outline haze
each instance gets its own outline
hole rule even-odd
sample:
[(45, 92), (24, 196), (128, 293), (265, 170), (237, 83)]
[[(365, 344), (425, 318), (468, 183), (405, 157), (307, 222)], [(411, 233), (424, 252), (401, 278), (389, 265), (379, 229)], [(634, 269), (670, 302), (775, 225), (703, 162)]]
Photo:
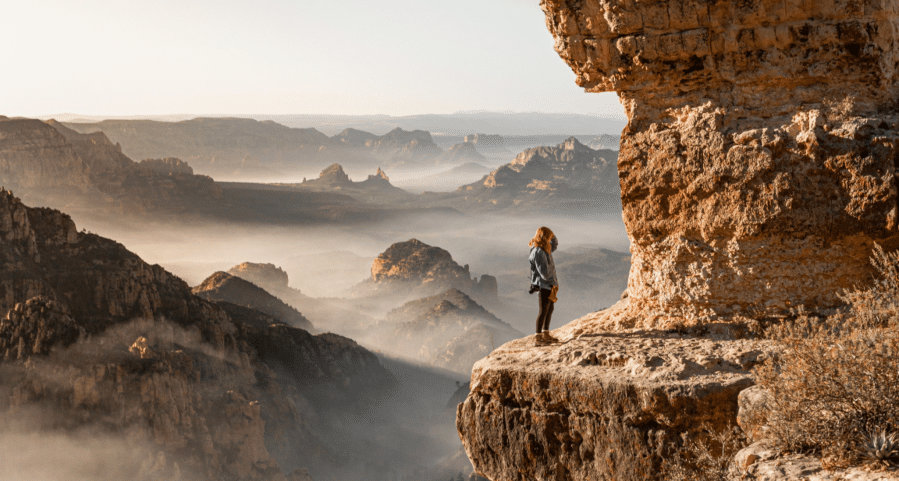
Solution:
[(68, 112), (114, 116), (191, 113), (196, 114), (290, 114), (303, 113), (403, 115), (465, 111), (565, 112), (623, 118), (623, 112), (615, 94), (586, 94), (573, 87), (573, 75), (555, 53), (538, 2), (516, 0), (432, 2), (405, 0), (335, 2), (268, 0), (260, 2), (212, 1), (180, 2), (167, 0), (149, 3), (94, 0), (75, 2), (53, 0), (38, 2), (10, 2), (0, 18), (0, 41), (17, 47), (6, 52), (0, 90), (16, 93), (0, 100), (0, 112), (8, 116), (50, 116)]

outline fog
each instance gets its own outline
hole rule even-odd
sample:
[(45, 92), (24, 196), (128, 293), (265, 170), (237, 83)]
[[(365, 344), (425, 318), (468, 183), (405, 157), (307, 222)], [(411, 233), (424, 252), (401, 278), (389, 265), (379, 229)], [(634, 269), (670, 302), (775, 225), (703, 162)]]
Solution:
[(258, 223), (221, 223), (206, 221), (183, 223), (136, 221), (79, 215), (74, 219), (79, 227), (118, 241), (149, 263), (158, 263), (194, 287), (215, 271), (224, 271), (243, 262), (271, 263), (287, 271), (290, 285), (311, 299), (283, 299), (303, 312), (319, 332), (335, 332), (349, 337), (379, 354), (382, 362), (401, 383), (377, 405), (360, 412), (317, 412), (318, 426), (327, 426), (327, 435), (320, 439), (331, 451), (348, 453), (348, 457), (335, 465), (307, 457), (279, 459), (285, 470), (308, 467), (316, 480), (442, 480), (471, 471), (454, 427), (454, 408), (446, 406), (459, 384), (466, 384), (471, 372), (447, 371), (429, 366), (415, 349), (402, 350), (393, 345), (380, 343), (384, 333), (372, 331), (388, 311), (402, 304), (391, 298), (380, 301), (352, 299), (352, 289), (370, 276), (372, 261), (393, 243), (415, 239), (448, 250), (459, 265), (469, 265), (472, 276), (492, 275), (498, 278), (499, 301), (485, 306), (489, 311), (525, 335), (532, 333), (538, 299), (528, 295), (528, 242), (538, 226), (550, 226), (561, 240), (556, 255), (562, 285), (551, 329), (615, 302), (626, 283), (626, 271), (595, 272), (596, 278), (610, 277), (611, 288), (578, 285), (580, 277), (565, 278), (564, 261), (603, 248), (627, 255), (629, 246), (623, 223), (616, 215), (473, 215), (451, 212), (412, 216), (383, 222), (305, 226), (281, 226)]
[[(318, 333), (333, 332), (350, 338), (375, 353), (398, 383), (372, 400), (372, 404), (331, 410), (315, 405), (316, 393), (306, 386), (294, 385), (296, 409), (308, 424), (309, 436), (328, 456), (295, 449), (288, 443), (272, 453), (287, 474), (296, 468), (308, 468), (316, 481), (388, 480), (393, 481), (446, 481), (460, 472), (466, 475), (472, 471), (456, 433), (454, 404), (465, 394), (472, 362), (452, 369), (439, 368), (432, 354), (443, 345), (421, 346), (403, 345), (392, 337), (404, 327), (386, 321), (387, 312), (423, 295), (399, 292), (367, 297), (358, 295), (358, 286), (371, 276), (372, 261), (394, 243), (415, 239), (446, 250), (476, 278), (488, 274), (498, 279), (498, 298), (476, 301), (523, 337), (533, 332), (538, 299), (528, 294), (528, 243), (538, 226), (549, 226), (561, 241), (555, 256), (561, 285), (551, 329), (616, 302), (627, 282), (629, 243), (620, 214), (601, 214), (583, 205), (553, 214), (472, 214), (450, 210), (402, 211), (397, 217), (309, 222), (304, 225), (275, 225), (269, 217), (239, 222), (192, 216), (190, 221), (146, 217), (114, 216), (85, 209), (69, 210), (78, 228), (117, 241), (152, 265), (157, 263), (195, 287), (216, 271), (225, 271), (243, 262), (274, 264), (288, 273), (290, 286), (303, 294), (275, 293), (309, 319)], [(1, 470), (0, 481), (32, 479), (127, 479), (126, 472), (151, 468), (160, 451), (107, 432), (49, 429), (21, 424), (0, 426), (0, 449), (22, 446), (14, 468)], [(174, 339), (192, 343), (192, 349), (219, 362), (227, 362), (201, 342), (195, 333), (178, 331), (163, 322), (142, 320), (108, 331), (103, 338), (124, 352), (138, 335), (147, 336), (151, 345)], [(490, 346), (483, 355), (506, 340), (494, 343), (495, 325), (486, 338), (471, 339), (472, 346)], [(34, 406), (33, 419), (42, 419), (45, 407)], [(423, 175), (409, 175), (409, 183), (421, 182)], [(95, 338), (77, 348), (89, 350)], [(181, 472), (182, 479), (192, 480), (190, 473)], [(40, 459), (53, 459), (48, 467)]]
[[(499, 285), (500, 296), (527, 290), (528, 243), (537, 227), (548, 225), (560, 240), (559, 253), (592, 246), (625, 253), (629, 253), (629, 243), (622, 221), (614, 215), (597, 215), (591, 218), (553, 216), (535, 217), (492, 215), (431, 215), (406, 218), (399, 222), (305, 227), (288, 227), (259, 224), (233, 224), (195, 223), (184, 225), (157, 223), (110, 223), (99, 219), (75, 218), (77, 226), (118, 241), (150, 263), (158, 263), (194, 287), (215, 271), (226, 270), (243, 262), (272, 263), (288, 272), (291, 286), (312, 297), (342, 297), (347, 295), (347, 290), (369, 277), (372, 261), (392, 244), (415, 238), (427, 244), (447, 249), (459, 265), (469, 265), (473, 277), (488, 274), (506, 278)], [(530, 332), (530, 321), (498, 316), (514, 326), (529, 326), (524, 332)], [(564, 276), (560, 281), (564, 292), (576, 293), (579, 286), (567, 284)], [(523, 275), (516, 282), (508, 276), (517, 272)], [(556, 318), (553, 325), (571, 320)]]

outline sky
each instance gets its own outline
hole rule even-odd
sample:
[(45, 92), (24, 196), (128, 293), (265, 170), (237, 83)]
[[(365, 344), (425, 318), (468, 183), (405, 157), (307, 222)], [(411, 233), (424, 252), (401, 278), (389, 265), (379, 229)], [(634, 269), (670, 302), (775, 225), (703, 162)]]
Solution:
[(123, 0), (35, 0), (5, 2), (0, 22), (4, 66), (0, 80), (0, 115), (33, 117), (65, 113), (114, 116), (184, 114), (278, 114), (407, 115), (471, 111), (574, 113), (623, 118), (623, 110), (615, 93), (587, 94), (574, 84), (575, 75), (556, 54), (538, 0), (261, 0), (252, 2), (231, 0), (193, 0), (138, 2)]

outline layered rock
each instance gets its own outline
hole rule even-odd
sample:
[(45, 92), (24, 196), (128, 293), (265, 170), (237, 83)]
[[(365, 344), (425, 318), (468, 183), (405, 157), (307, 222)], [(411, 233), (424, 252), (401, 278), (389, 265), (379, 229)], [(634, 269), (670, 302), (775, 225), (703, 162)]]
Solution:
[(4, 187), (28, 189), (39, 188), (71, 187), (81, 191), (90, 190), (89, 168), (63, 136), (51, 127), (36, 119), (11, 119), (4, 117), (0, 119), (0, 178)]
[(681, 432), (693, 436), (702, 433), (703, 424), (719, 430), (728, 426), (738, 414), (737, 394), (753, 383), (748, 370), (763, 359), (763, 352), (751, 341), (720, 341), (690, 338), (674, 333), (630, 332), (607, 332), (567, 339), (563, 342), (535, 346), (532, 336), (506, 344), (473, 366), (471, 392), (457, 410), (457, 428), (476, 471), (494, 481), (522, 481), (536, 479), (571, 480), (655, 480), (668, 449), (679, 441)]
[(96, 211), (101, 206), (106, 210), (118, 213), (174, 212), (179, 213), (196, 211), (198, 206), (203, 206), (221, 199), (221, 190), (209, 177), (192, 175), (189, 167), (175, 164), (173, 159), (161, 160), (172, 165), (163, 173), (157, 168), (144, 168), (123, 154), (120, 145), (114, 144), (101, 132), (82, 134), (52, 120), (46, 122), (30, 119), (8, 119), (0, 121), (0, 173), (6, 185), (43, 204), (74, 206), (78, 209)]
[(293, 295), (300, 295), (300, 291), (289, 287), (289, 277), (287, 273), (279, 267), (269, 263), (256, 263), (244, 262), (229, 269), (227, 273), (233, 276), (239, 277), (248, 281), (285, 300), (279, 293), (288, 292)]
[(897, 97), (895, 2), (727, 1), (712, 2), (655, 1), (646, 3), (544, 0), (542, 5), (559, 53), (577, 74), (577, 83), (590, 92), (617, 91), (630, 119), (622, 138), (619, 162), (624, 219), (631, 241), (633, 261), (628, 290), (633, 316), (619, 321), (625, 325), (663, 324), (677, 318), (717, 318), (749, 313), (758, 316), (782, 314), (795, 305), (826, 308), (840, 303), (836, 292), (870, 278), (868, 258), (874, 241), (891, 247), (897, 243), (896, 130), (898, 118), (891, 111)]

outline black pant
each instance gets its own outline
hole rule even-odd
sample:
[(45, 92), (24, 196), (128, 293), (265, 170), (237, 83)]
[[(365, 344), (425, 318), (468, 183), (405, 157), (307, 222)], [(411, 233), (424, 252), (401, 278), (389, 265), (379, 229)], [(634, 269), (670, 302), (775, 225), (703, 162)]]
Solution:
[(550, 301), (551, 290), (541, 288), (539, 294), (539, 311), (536, 322), (536, 331), (538, 334), (545, 330), (548, 330), (552, 313), (554, 309), (554, 302)]

